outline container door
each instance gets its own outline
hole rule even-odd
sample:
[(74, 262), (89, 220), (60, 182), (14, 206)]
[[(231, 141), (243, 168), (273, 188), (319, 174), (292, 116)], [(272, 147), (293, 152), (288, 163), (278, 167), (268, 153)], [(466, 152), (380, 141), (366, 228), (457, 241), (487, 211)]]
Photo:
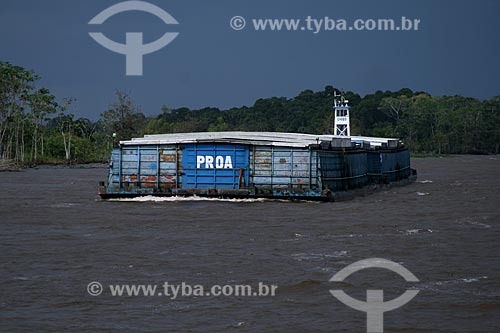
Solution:
[(219, 144), (204, 144), (187, 144), (182, 146), (182, 188), (203, 188), (236, 189), (248, 187), (249, 167), (249, 147), (245, 145)]

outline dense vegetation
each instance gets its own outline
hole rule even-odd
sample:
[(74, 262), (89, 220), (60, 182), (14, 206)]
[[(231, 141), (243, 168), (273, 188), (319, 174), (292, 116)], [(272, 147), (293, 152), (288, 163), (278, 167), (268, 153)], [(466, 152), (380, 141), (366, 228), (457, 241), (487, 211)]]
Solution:
[[(257, 100), (253, 106), (220, 110), (216, 108), (205, 108), (198, 110), (183, 108), (171, 109), (164, 106), (161, 114), (147, 118), (127, 93), (117, 91), (115, 100), (97, 121), (82, 118), (76, 119), (72, 113), (74, 99), (66, 98), (59, 100), (45, 88), (37, 86), (38, 76), (32, 71), (0, 61), (0, 158), (14, 160), (22, 164), (56, 162), (83, 162), (106, 161), (113, 143), (136, 136), (155, 133), (240, 130), (253, 131), (275, 131), (317, 133), (332, 133), (332, 98), (335, 88), (328, 85), (323, 91), (315, 92), (307, 89), (294, 98), (276, 97)], [(461, 96), (432, 96), (424, 92), (415, 92), (406, 88), (395, 92), (379, 91), (362, 97), (352, 92), (345, 93), (351, 104), (351, 132), (372, 136), (400, 137), (414, 152), (437, 153), (498, 153), (500, 146), (500, 96), (485, 101)]]

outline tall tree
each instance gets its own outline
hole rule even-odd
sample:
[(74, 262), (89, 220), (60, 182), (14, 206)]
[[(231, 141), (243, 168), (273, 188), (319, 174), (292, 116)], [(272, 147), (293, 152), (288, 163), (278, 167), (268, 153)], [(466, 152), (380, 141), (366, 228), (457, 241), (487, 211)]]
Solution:
[(33, 71), (24, 69), (23, 67), (13, 65), (7, 62), (0, 61), (0, 158), (14, 158), (21, 161), (24, 157), (24, 135), (26, 116), (24, 113), (25, 106), (34, 88), (34, 84), (39, 78)]
[(72, 139), (74, 128), (74, 115), (67, 112), (70, 106), (74, 101), (73, 99), (69, 98), (63, 98), (63, 104), (58, 107), (59, 111), (60, 111), (59, 115), (57, 119), (59, 130), (63, 139), (64, 148), (65, 154), (66, 163), (70, 163), (72, 155), (71, 154), (72, 143)]
[(145, 123), (145, 116), (140, 111), (140, 109), (132, 99), (128, 93), (118, 90), (117, 89), (116, 94), (117, 100), (110, 105), (110, 108), (101, 115), (102, 124), (106, 133), (109, 138), (114, 137), (113, 134), (116, 134), (116, 140), (126, 140), (140, 133), (140, 131)]
[(48, 89), (44, 88), (41, 88), (28, 96), (29, 105), (31, 112), (31, 117), (33, 129), (32, 136), (32, 147), (33, 161), (37, 162), (39, 157), (38, 153), (39, 145), (41, 148), (41, 155), (44, 156), (44, 126), (49, 119), (49, 115), (54, 114), (58, 105), (55, 100), (55, 96), (51, 95)]

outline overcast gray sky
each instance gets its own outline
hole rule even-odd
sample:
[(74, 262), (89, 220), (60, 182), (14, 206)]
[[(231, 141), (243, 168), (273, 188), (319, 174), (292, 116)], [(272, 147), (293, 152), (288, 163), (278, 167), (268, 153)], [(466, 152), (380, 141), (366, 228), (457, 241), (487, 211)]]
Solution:
[[(121, 1), (109, 0), (0, 0), (0, 60), (33, 69), (44, 79), (41, 83), (59, 98), (72, 97), (78, 100), (74, 112), (79, 116), (96, 119), (113, 100), (115, 89), (128, 90), (147, 115), (159, 114), (161, 106), (199, 108), (207, 106), (226, 108), (250, 105), (258, 98), (277, 96), (293, 97), (304, 89), (320, 90), (329, 85), (364, 94), (380, 90), (397, 90), (404, 87), (427, 91), (434, 95), (464, 95), (482, 98), (489, 98), (500, 94), (500, 1), (490, 0), (461, 1), (457, 0), (382, 0), (378, 1), (288, 0), (214, 0), (154, 0), (148, 1), (167, 11), (178, 21), (179, 25), (167, 25), (157, 17), (146, 12), (130, 11), (115, 15), (99, 26), (91, 26), (87, 23), (102, 10)], [(316, 34), (311, 31), (254, 31), (251, 20), (261, 18), (295, 18), (304, 20), (309, 15), (317, 20), (326, 17), (346, 20), (392, 18), (399, 22), (401, 16), (422, 20), (418, 31), (322, 31)], [(143, 76), (125, 76), (125, 56), (110, 51), (96, 43), (87, 33), (100, 31), (116, 42), (125, 43), (125, 32), (144, 32), (144, 42), (152, 42), (167, 32), (179, 32), (178, 37), (164, 48), (143, 58)], [(237, 14), (248, 22), (244, 30), (236, 31), (230, 27), (230, 19)]]

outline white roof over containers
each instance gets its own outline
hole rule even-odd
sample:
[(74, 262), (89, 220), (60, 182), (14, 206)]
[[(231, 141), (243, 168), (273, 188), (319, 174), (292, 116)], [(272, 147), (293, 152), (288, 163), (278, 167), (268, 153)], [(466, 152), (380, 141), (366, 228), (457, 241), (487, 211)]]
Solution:
[(148, 145), (165, 144), (188, 143), (203, 143), (214, 142), (231, 143), (293, 147), (307, 147), (312, 144), (317, 144), (323, 141), (328, 141), (332, 142), (332, 146), (341, 147), (351, 147), (351, 142), (360, 143), (369, 143), (371, 147), (381, 146), (384, 142), (389, 147), (395, 147), (399, 144), (399, 139), (391, 138), (384, 138), (357, 136), (346, 136), (320, 135), (296, 133), (268, 132), (254, 132), (230, 131), (228, 132), (203, 132), (162, 134), (146, 135), (142, 138), (135, 138), (125, 141), (120, 141), (120, 145)]

